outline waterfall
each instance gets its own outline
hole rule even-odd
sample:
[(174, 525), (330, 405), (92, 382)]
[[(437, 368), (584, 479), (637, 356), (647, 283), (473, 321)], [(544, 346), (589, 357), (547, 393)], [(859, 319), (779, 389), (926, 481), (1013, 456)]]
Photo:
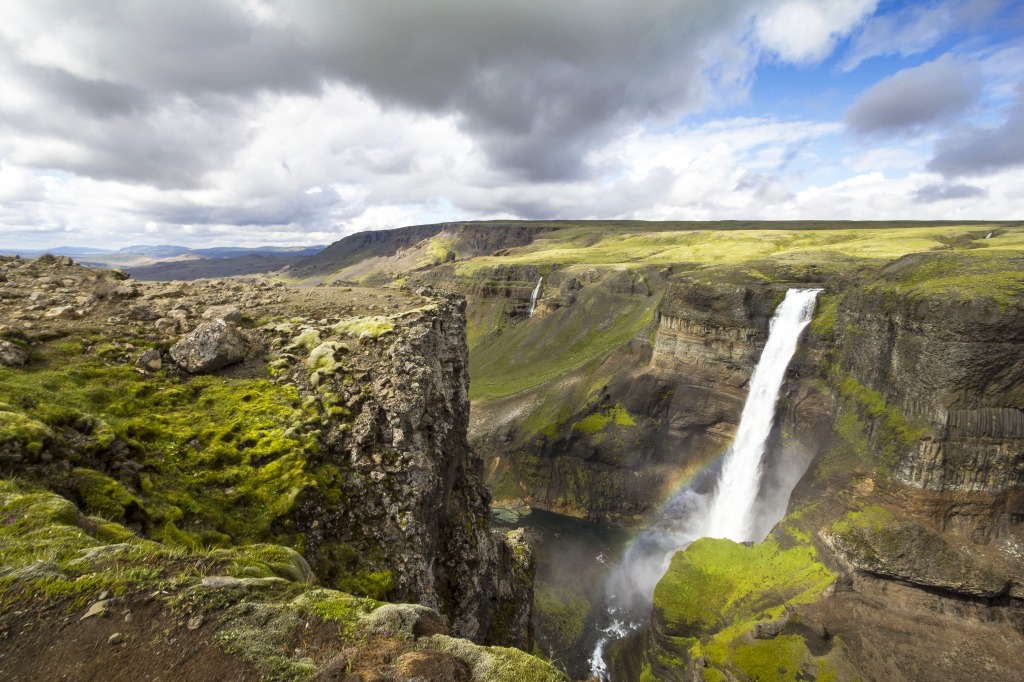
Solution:
[[(785, 372), (794, 353), (801, 333), (811, 319), (819, 289), (790, 289), (771, 320), (768, 338), (750, 382), (750, 390), (742, 412), (736, 437), (726, 457), (715, 491), (708, 496), (687, 487), (677, 492), (645, 531), (631, 541), (623, 557), (606, 581), (607, 626), (600, 628), (590, 662), (592, 675), (605, 682), (611, 678), (604, 660), (604, 651), (612, 642), (642, 627), (650, 613), (654, 588), (667, 569), (672, 556), (698, 538), (706, 536), (728, 538), (739, 542), (763, 539), (755, 536), (765, 528), (767, 519), (757, 519), (754, 507), (761, 483), (762, 460), (775, 418), (775, 409)], [(781, 494), (789, 495), (792, 485)]]
[(537, 301), (539, 297), (542, 285), (543, 277), (540, 277), (536, 286), (531, 295), (531, 301), (529, 310), (528, 317), (532, 317), (534, 313)]
[(812, 317), (816, 297), (821, 289), (790, 289), (771, 320), (768, 340), (751, 380), (749, 393), (743, 409), (735, 440), (726, 458), (708, 515), (703, 535), (730, 539), (739, 542), (756, 539), (751, 536), (751, 517), (761, 478), (762, 459), (774, 420), (776, 404), (786, 369), (796, 349), (800, 334)]

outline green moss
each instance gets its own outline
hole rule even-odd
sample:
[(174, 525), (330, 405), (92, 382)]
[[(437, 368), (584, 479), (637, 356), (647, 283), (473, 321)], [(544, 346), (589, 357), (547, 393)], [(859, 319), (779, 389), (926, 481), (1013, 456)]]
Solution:
[(605, 410), (589, 415), (572, 426), (573, 430), (581, 433), (592, 434), (603, 430), (610, 424), (620, 428), (625, 428), (637, 425), (635, 420), (631, 417), (626, 409), (618, 404)]
[(674, 556), (668, 570), (656, 587), (654, 598), (654, 607), (670, 635), (684, 637), (717, 632), (729, 627), (752, 627), (755, 621), (778, 616), (785, 602), (812, 601), (836, 576), (817, 560), (816, 550), (811, 545), (796, 545), (784, 551), (772, 536), (764, 542), (749, 548), (727, 540), (705, 538), (698, 540)]
[(389, 570), (376, 571), (360, 569), (352, 574), (342, 574), (336, 582), (340, 589), (369, 597), (376, 600), (385, 600), (393, 591), (395, 584), (393, 573)]
[(0, 404), (0, 444), (11, 442), (16, 442), (23, 446), (27, 452), (34, 455), (40, 453), (47, 442), (52, 442), (54, 435), (53, 431), (43, 423), (26, 415), (11, 411), (9, 406)]
[(817, 336), (825, 338), (831, 338), (834, 332), (837, 315), (839, 299), (835, 296), (821, 295), (818, 300), (810, 327), (813, 333)]
[(315, 485), (316, 472), (307, 468), (309, 457), (318, 451), (317, 434), (302, 424), (319, 411), (316, 403), (303, 407), (296, 389), (259, 379), (231, 379), (209, 376), (180, 380), (163, 375), (145, 378), (128, 367), (83, 354), (76, 344), (74, 350), (47, 345), (38, 349), (38, 361), (33, 367), (15, 372), (0, 366), (0, 383), (5, 386), (7, 404), (20, 406), (14, 414), (20, 424), (33, 424), (38, 437), (51, 434), (58, 448), (68, 427), (75, 432), (72, 452), (81, 464), (84, 458), (106, 459), (105, 450), (117, 442), (127, 446), (121, 450), (144, 467), (137, 492), (129, 493), (120, 483), (80, 465), (71, 480), (87, 512), (113, 519), (123, 518), (126, 508), (145, 508), (151, 527), (170, 531), (170, 539), (184, 540), (166, 526), (169, 522), (190, 538), (227, 537), (238, 543), (281, 539), (273, 528), (276, 520), (288, 515), (305, 485)]
[(305, 328), (299, 335), (295, 337), (289, 345), (289, 350), (296, 350), (303, 349), (307, 351), (311, 351), (321, 344), (321, 339), (319, 331), (313, 328)]
[(991, 301), (1002, 307), (1015, 305), (1024, 293), (1024, 260), (1018, 244), (1007, 242), (1003, 244), (991, 244), (983, 249), (956, 250), (913, 255), (896, 264), (891, 274), (885, 273), (868, 287), (873, 290), (879, 290), (903, 298), (913, 299), (934, 298), (962, 301)]
[(802, 664), (806, 651), (803, 638), (797, 635), (781, 635), (768, 640), (758, 640), (736, 647), (731, 654), (731, 666), (740, 671), (752, 682), (794, 682), (804, 678), (802, 674)]
[(553, 651), (566, 651), (571, 649), (583, 635), (585, 622), (591, 607), (590, 602), (583, 596), (542, 583), (536, 585), (534, 595), (534, 615), (538, 631), (551, 640)]
[(72, 470), (71, 484), (82, 502), (83, 508), (89, 513), (99, 516), (108, 520), (119, 521), (124, 520), (127, 511), (143, 508), (140, 501), (130, 493), (117, 481), (94, 470), (81, 468)]
[(260, 674), (261, 678), (299, 680), (311, 679), (319, 671), (312, 659), (292, 657), (286, 646), (302, 623), (301, 612), (287, 604), (242, 602), (228, 609), (221, 622), (223, 626), (215, 636), (219, 644), (228, 652), (239, 656), (256, 667)]
[(333, 326), (331, 331), (335, 334), (359, 338), (369, 338), (376, 339), (395, 330), (395, 324), (392, 318), (381, 316), (371, 316), (346, 319)]
[(435, 635), (421, 640), (420, 646), (425, 649), (451, 654), (469, 666), (474, 680), (486, 680), (490, 682), (521, 682), (526, 679), (535, 682), (567, 682), (568, 678), (550, 664), (517, 649), (501, 647), (486, 647), (473, 644), (465, 640), (457, 639), (442, 635)]
[(839, 438), (838, 448), (843, 448), (875, 467), (884, 475), (890, 474), (908, 447), (928, 434), (928, 426), (923, 422), (915, 422), (903, 415), (901, 411), (887, 404), (882, 394), (862, 385), (849, 375), (838, 378), (838, 391), (840, 398), (839, 414), (833, 429)]
[(319, 345), (312, 350), (307, 360), (307, 366), (310, 371), (316, 371), (322, 369), (329, 373), (333, 373), (339, 365), (338, 360), (338, 356), (343, 352), (347, 351), (344, 346), (336, 342), (326, 342)]
[(835, 523), (832, 527), (832, 531), (836, 533), (848, 533), (856, 531), (867, 531), (873, 533), (880, 533), (891, 526), (895, 520), (894, 516), (886, 510), (878, 506), (869, 506), (862, 509), (849, 512), (846, 516)]

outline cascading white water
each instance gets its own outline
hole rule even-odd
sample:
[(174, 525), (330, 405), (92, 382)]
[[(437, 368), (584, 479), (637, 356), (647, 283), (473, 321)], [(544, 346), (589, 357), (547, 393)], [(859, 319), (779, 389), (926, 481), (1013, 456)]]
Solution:
[(751, 516), (761, 477), (762, 459), (774, 420), (775, 408), (786, 369), (796, 349), (800, 333), (811, 320), (817, 295), (821, 289), (790, 289), (771, 320), (768, 340), (751, 380), (750, 390), (743, 409), (735, 440), (726, 458), (708, 514), (703, 536), (725, 538), (740, 542), (758, 539), (752, 537)]
[(539, 297), (542, 285), (543, 277), (540, 277), (536, 286), (531, 295), (531, 301), (529, 310), (528, 317), (532, 317), (534, 313), (537, 301)]
[[(775, 408), (786, 369), (796, 349), (801, 332), (811, 319), (819, 289), (790, 289), (777, 309), (770, 324), (769, 336), (751, 380), (750, 391), (742, 413), (736, 437), (724, 463), (715, 491), (709, 497), (687, 487), (676, 493), (646, 531), (633, 539), (621, 561), (606, 582), (608, 625), (600, 630), (590, 661), (592, 675), (605, 682), (611, 678), (604, 660), (604, 649), (614, 641), (642, 627), (650, 610), (654, 587), (665, 572), (673, 554), (702, 536), (723, 537), (736, 541), (761, 540), (764, 529), (780, 519), (756, 519), (754, 504), (758, 497), (761, 480), (761, 462), (775, 417)], [(786, 488), (772, 493), (788, 495), (799, 476), (799, 472)]]

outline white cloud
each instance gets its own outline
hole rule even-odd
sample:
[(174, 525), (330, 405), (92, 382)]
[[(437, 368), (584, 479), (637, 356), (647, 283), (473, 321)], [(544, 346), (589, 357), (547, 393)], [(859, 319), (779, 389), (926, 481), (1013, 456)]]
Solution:
[(878, 0), (789, 0), (759, 15), (756, 21), (756, 34), (761, 44), (785, 61), (800, 63), (821, 60), (830, 53), (839, 39), (851, 33), (855, 27), (875, 10)]
[[(432, 221), (497, 217), (660, 218), (772, 217), (781, 211), (814, 218), (814, 210), (883, 211), (888, 201), (844, 198), (855, 192), (836, 177), (870, 177), (879, 195), (911, 201), (916, 190), (939, 182), (934, 178), (910, 187), (887, 176), (906, 175), (924, 164), (920, 150), (837, 150), (842, 124), (809, 120), (778, 121), (768, 113), (685, 126), (686, 116), (744, 102), (761, 60), (806, 63), (823, 59), (875, 9), (873, 0), (715, 0), (596, 3), (584, 0), (477, 3), (449, 0), (410, 4), (396, 0), (355, 0), (341, 4), (309, 0), (196, 0), (192, 2), (82, 3), (77, 0), (11, 1), (0, 24), (0, 246), (54, 246), (64, 241), (115, 246), (155, 240), (199, 244), (324, 243), (353, 231)], [(1007, 46), (972, 56), (986, 82), (1003, 89), (1020, 50)], [(985, 185), (992, 206), (1012, 209), (995, 187)], [(823, 186), (809, 195), (808, 177)]]

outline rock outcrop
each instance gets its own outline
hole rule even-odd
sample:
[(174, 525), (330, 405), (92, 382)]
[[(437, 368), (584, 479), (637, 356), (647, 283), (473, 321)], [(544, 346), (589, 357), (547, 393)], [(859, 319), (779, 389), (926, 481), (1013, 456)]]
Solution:
[[(297, 529), (305, 536), (308, 555), (329, 579), (332, 571), (370, 570), (392, 573), (394, 598), (425, 604), (449, 616), (458, 635), (491, 643), (527, 646), (533, 559), (526, 544), (491, 533), (487, 492), (482, 483), (482, 460), (472, 452), (465, 437), (469, 417), (467, 349), (465, 339), (465, 302), (459, 298), (440, 296), (387, 325), (351, 329), (358, 341), (343, 341), (332, 348), (330, 362), (296, 364), (294, 379), (350, 418), (329, 426), (323, 437), (323, 461), (346, 473), (334, 491), (307, 489), (296, 517)], [(331, 329), (318, 330), (325, 339)], [(345, 503), (332, 502), (339, 494)]]
[[(423, 292), (323, 287), (292, 289), (262, 281), (198, 281), (186, 288), (174, 283), (136, 283), (115, 272), (85, 268), (60, 261), (1, 259), (0, 336), (11, 357), (33, 355), (28, 369), (4, 364), (5, 393), (0, 404), (0, 474), (53, 490), (79, 505), (103, 538), (141, 537), (159, 547), (295, 547), (320, 584), (377, 599), (418, 602), (445, 623), (439, 633), (529, 650), (534, 559), (521, 534), (493, 532), (481, 460), (466, 442), (469, 414), (465, 303), (460, 297)], [(46, 315), (47, 310), (70, 305), (83, 312), (80, 318)], [(199, 315), (215, 306), (234, 306), (217, 310), (209, 322)], [(221, 317), (235, 318), (240, 309), (242, 330)]]
[(218, 319), (212, 322), (202, 324), (173, 346), (169, 352), (174, 361), (187, 372), (193, 374), (209, 373), (244, 360), (249, 349), (248, 339), (232, 324), (222, 319)]

